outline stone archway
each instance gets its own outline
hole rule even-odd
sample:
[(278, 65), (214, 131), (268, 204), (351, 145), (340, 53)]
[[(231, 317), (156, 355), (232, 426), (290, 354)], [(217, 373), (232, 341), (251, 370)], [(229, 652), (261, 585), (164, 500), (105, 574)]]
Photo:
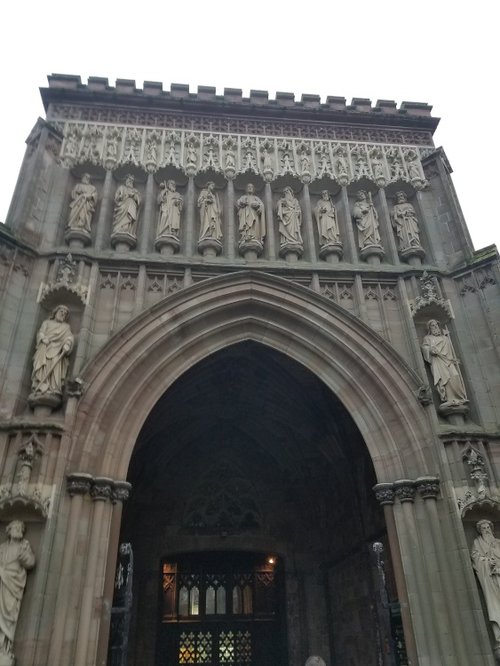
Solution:
[[(162, 301), (121, 330), (97, 356), (83, 374), (87, 389), (73, 416), (68, 468), (91, 477), (84, 482), (93, 489), (94, 500), (107, 499), (102, 489), (126, 478), (131, 456), (144, 421), (161, 396), (186, 371), (207, 356), (241, 341), (254, 341), (281, 353), (308, 369), (336, 395), (354, 421), (367, 446), (378, 482), (390, 485), (383, 497), (393, 556), (399, 569), (398, 586), (407, 615), (406, 634), (411, 633), (410, 609), (420, 658), (429, 665), (449, 654), (455, 655), (449, 663), (466, 666), (469, 653), (461, 633), (453, 629), (458, 601), (453, 598), (459, 579), (458, 566), (453, 575), (445, 610), (442, 601), (434, 597), (431, 588), (444, 556), (436, 545), (439, 517), (429, 504), (436, 499), (437, 485), (429, 480), (440, 468), (432, 443), (430, 420), (417, 398), (420, 380), (392, 348), (362, 322), (312, 291), (276, 277), (252, 272), (242, 272), (201, 282)], [(78, 521), (87, 534), (86, 548), (78, 546), (76, 528), (68, 535), (64, 547), (62, 574), (73, 572), (73, 577), (62, 575), (55, 618), (62, 622), (51, 643), (52, 663), (70, 663), (73, 653), (75, 666), (85, 666), (97, 656), (96, 664), (105, 664), (109, 608), (121, 517), (121, 503), (87, 502), (77, 490), (62, 517), (71, 525)], [(433, 548), (438, 550), (438, 556), (426, 561), (422, 553), (429, 539), (428, 526), (417, 517), (412, 507), (417, 486), (423, 488), (418, 499), (429, 507), (428, 518), (432, 523)], [(456, 647), (438, 632), (434, 617), (448, 623), (457, 640)], [(67, 623), (79, 623), (76, 644), (63, 638)], [(444, 508), (447, 537), (455, 539), (453, 520)], [(399, 499), (392, 515), (394, 490)], [(407, 584), (412, 602), (409, 610), (406, 594)], [(80, 601), (76, 607), (69, 599), (76, 596)]]

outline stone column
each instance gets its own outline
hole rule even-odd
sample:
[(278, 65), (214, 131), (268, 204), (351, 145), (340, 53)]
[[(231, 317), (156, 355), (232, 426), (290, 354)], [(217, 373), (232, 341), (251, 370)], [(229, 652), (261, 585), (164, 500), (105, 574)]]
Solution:
[(145, 200), (141, 223), (141, 215), (138, 221), (140, 233), (139, 247), (139, 251), (142, 255), (147, 254), (150, 249), (150, 239), (153, 235), (151, 230), (155, 222), (155, 215), (154, 176), (152, 172), (149, 172), (147, 177), (145, 193)]
[(78, 341), (72, 373), (73, 377), (77, 377), (87, 357), (88, 346), (95, 304), (95, 296), (97, 288), (99, 276), (99, 266), (97, 262), (93, 262), (91, 267), (88, 285), (90, 295), (89, 302), (86, 303), (84, 310), (80, 329), (78, 337)]
[(90, 632), (95, 600), (94, 590), (96, 580), (99, 574), (97, 566), (100, 546), (100, 539), (106, 504), (112, 497), (112, 480), (106, 477), (96, 477), (91, 488), (91, 496), (94, 502), (94, 507), (88, 540), (88, 550), (85, 577), (79, 612), (79, 619), (74, 662), (74, 666), (88, 666), (87, 656), (90, 647)]
[(195, 196), (195, 188), (193, 176), (190, 176), (188, 182), (186, 195), (185, 224), (185, 252), (187, 256), (193, 256), (195, 253), (195, 248), (197, 240), (199, 234), (196, 233)]
[(382, 240), (385, 241), (387, 255), (387, 259), (390, 263), (398, 265), (400, 262), (393, 229), (386, 197), (385, 191), (382, 187), (378, 192), (380, 202), (381, 214), (379, 217), (379, 221), (381, 232), (383, 229)]
[(81, 473), (68, 474), (67, 481), (67, 490), (71, 498), (71, 502), (67, 525), (67, 531), (63, 556), (60, 572), (58, 589), (49, 654), (48, 664), (58, 665), (62, 663), (62, 648), (70, 601), (74, 597), (75, 587), (75, 581), (79, 572), (74, 572), (74, 554), (76, 547), (76, 541), (84, 496), (89, 493), (93, 477), (89, 474)]
[(343, 211), (343, 215), (339, 215), (339, 227), (341, 239), (344, 245), (344, 258), (351, 263), (356, 263), (359, 261), (358, 256), (358, 250), (353, 229), (353, 225), (351, 212), (347, 190), (345, 186), (342, 186), (340, 200), (342, 204)]
[(234, 184), (232, 179), (227, 179), (226, 200), (226, 225), (224, 229), (224, 237), (223, 239), (226, 257), (230, 261), (234, 261), (235, 255), (235, 207)]
[(267, 256), (270, 261), (274, 261), (276, 258), (276, 247), (275, 230), (273, 212), (273, 200), (271, 186), (269, 182), (266, 182), (265, 187), (264, 200), (266, 215), (266, 233), (267, 233), (265, 242), (267, 249)]
[(374, 488), (376, 498), (383, 508), (392, 563), (400, 607), (406, 650), (409, 662), (409, 666), (417, 666), (418, 662), (417, 650), (411, 617), (408, 598), (408, 593), (398, 537), (396, 527), (393, 510), (394, 501), (395, 495), (392, 483), (379, 483)]
[(108, 226), (111, 214), (113, 191), (113, 176), (111, 170), (107, 170), (106, 173), (102, 193), (102, 198), (101, 205), (97, 222), (95, 246), (96, 250), (101, 250), (104, 246), (104, 242), (108, 235)]
[(311, 203), (309, 190), (307, 182), (304, 182), (303, 189), (303, 195), (302, 199), (303, 203), (304, 223), (304, 236), (307, 240), (307, 249), (306, 258), (311, 262), (317, 262), (317, 256), (313, 226), (313, 220)]
[(107, 657), (112, 605), (113, 601), (117, 556), (119, 544), (123, 503), (128, 499), (130, 493), (131, 485), (125, 481), (115, 481), (114, 483), (112, 499), (113, 503), (113, 509), (108, 541), (108, 548), (104, 586), (101, 606), (102, 610), (99, 627), (96, 658), (95, 662), (96, 666), (106, 666), (107, 662)]
[(456, 595), (457, 581), (453, 580), (451, 564), (443, 549), (443, 538), (442, 529), (437, 512), (436, 500), (439, 493), (439, 478), (430, 476), (426, 476), (416, 479), (416, 488), (423, 501), (428, 523), (432, 537), (433, 546), (436, 562), (435, 566), (439, 577), (442, 589), (439, 595), (441, 601), (448, 616), (449, 626), (456, 629), (450, 637), (453, 642), (457, 659), (456, 663), (462, 666), (468, 666), (472, 663), (473, 655), (469, 655), (464, 633), (460, 628), (463, 622), (459, 612), (459, 600)]

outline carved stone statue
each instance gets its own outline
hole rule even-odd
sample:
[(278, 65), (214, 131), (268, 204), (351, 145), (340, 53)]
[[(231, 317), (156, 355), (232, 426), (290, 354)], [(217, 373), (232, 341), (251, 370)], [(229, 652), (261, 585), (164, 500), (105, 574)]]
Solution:
[(208, 256), (219, 253), (223, 247), (221, 242), (223, 237), (222, 228), (222, 209), (217, 192), (215, 190), (215, 184), (209, 181), (199, 195), (197, 204), (200, 211), (200, 233), (198, 245), (203, 254)]
[(495, 652), (498, 658), (500, 651), (500, 540), (495, 538), (493, 531), (493, 524), (488, 520), (479, 520), (476, 525), (479, 536), (474, 540), (471, 555), (473, 566), (483, 592), (490, 622), (496, 643)]
[(279, 224), (280, 241), (282, 246), (289, 244), (297, 244), (302, 245), (303, 241), (301, 234), (301, 210), (299, 202), (294, 196), (292, 189), (288, 186), (284, 188), (284, 196), (278, 202), (277, 209), (277, 213)]
[(0, 545), (0, 666), (14, 666), (15, 660), (13, 649), (13, 642), (26, 583), (27, 573), (35, 564), (35, 558), (29, 542), (24, 538), (25, 524), (17, 519), (7, 524), (6, 531), (8, 539)]
[(309, 657), (306, 661), (305, 666), (326, 666), (325, 662), (320, 656), (314, 655)]
[(434, 382), (437, 391), (442, 405), (462, 405), (468, 401), (462, 378), (459, 369), (459, 362), (455, 356), (449, 336), (442, 333), (439, 323), (433, 319), (427, 322), (427, 335), (423, 338), (422, 349), (424, 360), (430, 364)]
[(262, 251), (264, 238), (266, 233), (265, 214), (264, 205), (261, 199), (255, 195), (255, 186), (250, 182), (246, 187), (246, 193), (237, 200), (236, 205), (238, 212), (240, 239), (240, 249), (244, 250), (253, 246), (255, 251)]
[(90, 234), (92, 217), (95, 210), (97, 199), (97, 189), (91, 184), (90, 175), (86, 173), (81, 176), (81, 182), (76, 184), (71, 193), (72, 202), (70, 204), (70, 210), (67, 228), (73, 230), (81, 230)]
[(169, 235), (178, 237), (180, 229), (180, 219), (183, 206), (183, 196), (176, 191), (176, 184), (174, 180), (169, 180), (160, 185), (161, 190), (158, 196), (158, 202), (160, 206), (159, 217), (157, 231), (157, 236)]
[(396, 203), (391, 212), (391, 220), (399, 241), (399, 252), (402, 257), (410, 256), (413, 253), (423, 256), (423, 250), (420, 243), (418, 220), (415, 210), (412, 204), (408, 202), (406, 193), (401, 191), (396, 193)]
[(352, 211), (352, 215), (357, 225), (359, 233), (359, 248), (362, 249), (368, 246), (373, 245), (379, 246), (381, 242), (379, 231), (378, 215), (369, 193), (362, 190), (357, 192), (357, 198)]
[(68, 324), (69, 310), (65, 305), (59, 305), (54, 308), (49, 319), (43, 322), (37, 334), (31, 381), (32, 385), (32, 392), (30, 396), (30, 404), (48, 404), (55, 407), (60, 404), (65, 379), (69, 363), (68, 357), (72, 350), (74, 342), (74, 337)]
[(113, 219), (113, 234), (129, 234), (135, 238), (139, 207), (141, 200), (140, 193), (134, 186), (134, 176), (128, 175), (125, 180), (125, 183), (118, 187), (115, 196), (115, 203)]
[(215, 184), (209, 181), (201, 192), (199, 196), (197, 205), (200, 210), (200, 241), (206, 238), (213, 238), (220, 241), (222, 238), (221, 213), (222, 211), (218, 196), (215, 190)]
[(335, 208), (331, 199), (330, 193), (326, 190), (321, 192), (321, 198), (315, 206), (314, 211), (319, 233), (320, 245), (333, 244), (340, 244), (340, 237), (339, 230)]

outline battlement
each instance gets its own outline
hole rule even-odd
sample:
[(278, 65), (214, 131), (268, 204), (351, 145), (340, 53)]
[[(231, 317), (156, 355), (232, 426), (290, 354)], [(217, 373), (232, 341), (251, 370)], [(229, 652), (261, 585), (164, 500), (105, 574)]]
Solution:
[(188, 84), (171, 83), (170, 90), (164, 90), (162, 82), (145, 81), (142, 88), (138, 87), (134, 79), (117, 79), (114, 86), (110, 84), (108, 78), (90, 76), (86, 85), (78, 75), (53, 74), (48, 76), (49, 88), (41, 88), (42, 97), (46, 110), (52, 101), (60, 101), (67, 100), (85, 102), (85, 100), (104, 103), (125, 101), (142, 105), (154, 106), (173, 105), (185, 108), (201, 104), (238, 112), (245, 109), (255, 111), (262, 110), (303, 113), (312, 113), (322, 117), (331, 115), (349, 117), (352, 121), (357, 117), (369, 122), (390, 122), (395, 125), (413, 123), (433, 129), (437, 126), (439, 119), (431, 116), (432, 106), (426, 103), (404, 101), (398, 106), (394, 100), (378, 100), (374, 105), (370, 99), (356, 97), (348, 104), (344, 97), (328, 96), (322, 103), (320, 95), (303, 93), (298, 101), (294, 93), (277, 91), (274, 99), (270, 98), (267, 90), (250, 90), (249, 97), (244, 97), (242, 89), (232, 88), (224, 88), (223, 95), (217, 94), (215, 86), (198, 85), (196, 93), (192, 93)]

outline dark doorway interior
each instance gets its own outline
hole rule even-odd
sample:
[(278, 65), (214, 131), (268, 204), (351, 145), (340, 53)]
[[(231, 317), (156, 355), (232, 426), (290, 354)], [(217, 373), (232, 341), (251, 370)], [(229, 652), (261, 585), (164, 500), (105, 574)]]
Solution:
[[(180, 633), (190, 624), (217, 627), (218, 642), (211, 645), (212, 654), (220, 654), (220, 632), (233, 630), (221, 619), (206, 616), (206, 600), (198, 599), (199, 617), (190, 617), (172, 606), (170, 618), (165, 616), (165, 599), (160, 583), (164, 566), (175, 568), (175, 573), (192, 575), (197, 566), (205, 571), (204, 575), (226, 574), (243, 558), (271, 554), (278, 556), (281, 575), (279, 620), (229, 615), (231, 627), (249, 624), (260, 627), (252, 640), (252, 659), (259, 654), (259, 666), (269, 663), (263, 652), (277, 658), (273, 665), (302, 666), (310, 654), (319, 654), (331, 665), (394, 666), (397, 662), (389, 628), (391, 611), (397, 619), (397, 601), (391, 576), (383, 516), (371, 489), (376, 482), (372, 462), (360, 432), (342, 403), (343, 395), (335, 396), (315, 374), (287, 356), (257, 342), (243, 342), (212, 354), (181, 376), (159, 400), (143, 426), (130, 465), (128, 478), (134, 488), (124, 511), (121, 540), (132, 544), (135, 565), (133, 600), (127, 666), (178, 666)], [(380, 573), (373, 556), (373, 541), (384, 543), (385, 600), (381, 591)], [(259, 563), (250, 559), (246, 569), (249, 574)], [(232, 608), (232, 597), (226, 592), (226, 609)], [(169, 647), (169, 634), (177, 645)], [(268, 635), (263, 627), (274, 624)], [(229, 569), (218, 569), (227, 560)], [(177, 625), (177, 635), (168, 625)]]

